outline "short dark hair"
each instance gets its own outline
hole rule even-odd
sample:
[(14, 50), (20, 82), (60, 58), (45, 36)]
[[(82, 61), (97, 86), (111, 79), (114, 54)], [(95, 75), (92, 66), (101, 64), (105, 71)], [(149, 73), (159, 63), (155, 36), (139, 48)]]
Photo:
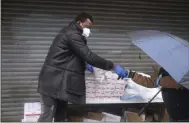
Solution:
[(92, 16), (90, 14), (83, 12), (79, 14), (75, 19), (76, 23), (78, 21), (85, 22), (88, 18), (92, 23), (94, 21)]

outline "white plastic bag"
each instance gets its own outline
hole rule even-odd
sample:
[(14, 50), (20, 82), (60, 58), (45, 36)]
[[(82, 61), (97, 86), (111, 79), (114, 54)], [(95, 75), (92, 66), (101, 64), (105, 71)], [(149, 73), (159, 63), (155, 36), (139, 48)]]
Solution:
[[(127, 79), (126, 82), (127, 80), (127, 85), (125, 89), (124, 95), (122, 97), (121, 95), (121, 100), (128, 100), (143, 101), (149, 101), (159, 90), (159, 88), (149, 88), (142, 86), (138, 84), (133, 81), (131, 80), (133, 79)], [(163, 102), (163, 101), (162, 97), (161, 92), (160, 92), (153, 101), (156, 102)], [(138, 73), (141, 74), (144, 76), (148, 76), (149, 78), (149, 75), (142, 73)]]

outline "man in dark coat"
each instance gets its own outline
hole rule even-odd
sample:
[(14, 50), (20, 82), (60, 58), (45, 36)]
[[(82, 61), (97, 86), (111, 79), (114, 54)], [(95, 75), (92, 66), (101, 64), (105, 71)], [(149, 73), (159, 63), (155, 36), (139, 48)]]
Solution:
[(94, 66), (106, 70), (114, 70), (117, 75), (122, 78), (127, 76), (125, 70), (122, 66), (118, 65), (114, 65), (111, 61), (106, 60), (100, 57), (94, 53), (88, 48), (87, 43), (86, 37), (88, 37), (90, 33), (90, 27), (92, 26), (93, 20), (92, 16), (86, 13), (81, 13), (76, 17), (75, 21), (70, 23), (67, 27), (63, 28), (55, 38), (50, 48), (44, 63), (41, 70), (39, 77), (38, 91), (41, 95), (41, 106), (42, 112), (40, 117), (38, 121), (41, 122), (50, 122), (54, 119), (55, 122), (60, 122), (64, 120), (65, 116), (66, 109), (68, 102), (75, 104), (85, 104), (85, 75), (86, 63), (90, 64), (88, 68), (91, 72), (90, 66)]

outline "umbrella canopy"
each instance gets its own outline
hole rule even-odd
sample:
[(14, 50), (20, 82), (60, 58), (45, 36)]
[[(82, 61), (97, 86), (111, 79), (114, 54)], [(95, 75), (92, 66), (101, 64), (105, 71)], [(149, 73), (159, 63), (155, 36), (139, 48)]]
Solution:
[(189, 42), (186, 41), (180, 38), (168, 33), (154, 30), (144, 30), (140, 31), (136, 31), (130, 32), (128, 34), (131, 39), (132, 39), (132, 43), (138, 47), (142, 50), (167, 71), (176, 81), (184, 86), (189, 89)]

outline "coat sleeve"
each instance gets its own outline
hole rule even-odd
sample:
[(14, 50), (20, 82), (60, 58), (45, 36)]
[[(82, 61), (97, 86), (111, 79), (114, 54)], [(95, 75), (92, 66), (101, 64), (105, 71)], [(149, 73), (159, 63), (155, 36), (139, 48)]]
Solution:
[(109, 70), (113, 69), (114, 66), (112, 62), (104, 59), (92, 52), (84, 42), (84, 41), (81, 35), (77, 34), (73, 34), (70, 36), (68, 36), (68, 44), (70, 48), (75, 54), (81, 58), (86, 62), (91, 65), (105, 70)]
[[(156, 80), (158, 76), (158, 73), (154, 73), (152, 76), (148, 77), (142, 75), (135, 72), (133, 73), (131, 74), (133, 74), (130, 78), (136, 83), (145, 87), (152, 88), (156, 88)], [(176, 83), (176, 81), (169, 76), (167, 76), (163, 77), (160, 81), (160, 86), (162, 86), (164, 88), (173, 88), (175, 89), (182, 88), (182, 86)]]
[(134, 72), (132, 77), (131, 78), (134, 82), (145, 87), (151, 88), (155, 88), (156, 86), (156, 82), (157, 74), (155, 74), (149, 77), (145, 76), (142, 75), (135, 72)]
[(160, 81), (160, 85), (165, 88), (172, 88), (176, 89), (183, 88), (180, 84), (177, 84), (177, 83), (173, 78), (169, 76), (167, 76), (163, 77)]

